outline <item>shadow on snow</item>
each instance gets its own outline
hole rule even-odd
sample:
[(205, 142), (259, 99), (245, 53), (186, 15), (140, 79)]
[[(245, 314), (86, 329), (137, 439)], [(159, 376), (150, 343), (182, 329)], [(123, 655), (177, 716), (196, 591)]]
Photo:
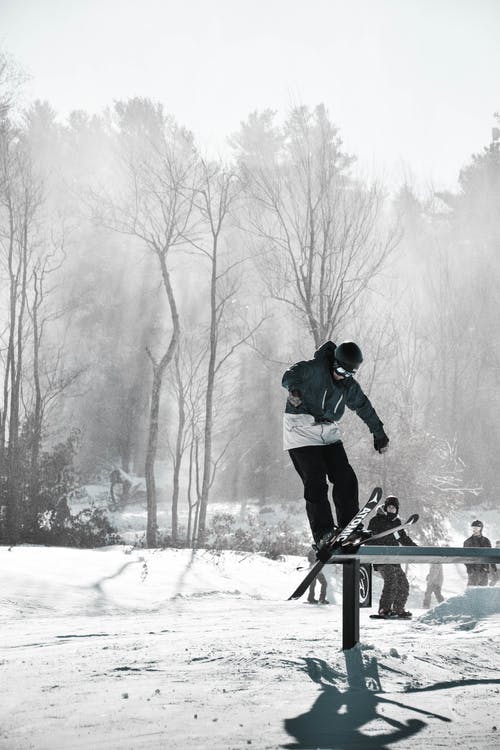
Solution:
[[(291, 750), (329, 749), (333, 750), (388, 750), (393, 744), (420, 733), (428, 724), (421, 718), (408, 718), (406, 722), (398, 721), (380, 713), (378, 708), (383, 704), (396, 706), (411, 713), (445, 722), (451, 722), (450, 718), (383, 697), (377, 661), (374, 657), (364, 666), (359, 646), (345, 652), (348, 686), (346, 690), (340, 690), (335, 683), (346, 678), (321, 659), (306, 658), (301, 668), (313, 681), (321, 686), (321, 693), (309, 711), (296, 717), (284, 720), (284, 729), (295, 741), (282, 747)], [(500, 680), (468, 679), (468, 680), (437, 683), (426, 688), (409, 689), (408, 693), (424, 692), (468, 685), (500, 683)], [(386, 725), (387, 731), (372, 735), (364, 734), (360, 729), (375, 720)]]

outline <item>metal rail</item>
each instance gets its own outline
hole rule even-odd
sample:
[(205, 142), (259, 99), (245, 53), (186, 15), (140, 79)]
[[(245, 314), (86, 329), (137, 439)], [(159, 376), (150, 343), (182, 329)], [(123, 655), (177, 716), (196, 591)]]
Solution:
[(359, 643), (359, 572), (361, 563), (386, 564), (417, 563), (449, 563), (472, 564), (476, 563), (500, 564), (500, 549), (496, 548), (416, 547), (397, 546), (399, 547), (363, 545), (355, 554), (344, 554), (334, 555), (327, 564), (339, 564), (343, 565), (342, 586), (343, 624), (342, 631), (342, 650), (349, 650)]

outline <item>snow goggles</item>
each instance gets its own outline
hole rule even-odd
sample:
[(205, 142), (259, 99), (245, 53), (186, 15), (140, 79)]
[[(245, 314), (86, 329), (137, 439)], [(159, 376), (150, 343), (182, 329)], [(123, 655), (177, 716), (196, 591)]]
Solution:
[(340, 365), (336, 364), (334, 367), (334, 372), (339, 375), (343, 377), (349, 377), (353, 376), (356, 372), (357, 370), (355, 369), (349, 370), (344, 367)]

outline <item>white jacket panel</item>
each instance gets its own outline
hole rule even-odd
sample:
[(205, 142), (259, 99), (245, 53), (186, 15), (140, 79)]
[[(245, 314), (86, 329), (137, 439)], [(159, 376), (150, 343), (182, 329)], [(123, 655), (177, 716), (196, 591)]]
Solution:
[(283, 416), (283, 444), (284, 450), (301, 447), (315, 445), (325, 445), (341, 441), (341, 434), (339, 426), (337, 422), (325, 423), (316, 423), (314, 417), (308, 414), (293, 414), (285, 413)]

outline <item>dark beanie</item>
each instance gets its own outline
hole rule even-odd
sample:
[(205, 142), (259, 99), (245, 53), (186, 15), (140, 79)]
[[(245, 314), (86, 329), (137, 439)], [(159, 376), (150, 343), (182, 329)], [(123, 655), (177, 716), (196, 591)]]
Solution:
[(471, 524), (471, 526), (478, 527), (482, 529), (483, 527), (483, 523), (479, 520), (474, 520)]
[(388, 505), (392, 505), (396, 507), (397, 510), (399, 510), (399, 501), (397, 497), (393, 495), (389, 495), (388, 497), (387, 495), (384, 505), (384, 510), (385, 508), (386, 510)]

